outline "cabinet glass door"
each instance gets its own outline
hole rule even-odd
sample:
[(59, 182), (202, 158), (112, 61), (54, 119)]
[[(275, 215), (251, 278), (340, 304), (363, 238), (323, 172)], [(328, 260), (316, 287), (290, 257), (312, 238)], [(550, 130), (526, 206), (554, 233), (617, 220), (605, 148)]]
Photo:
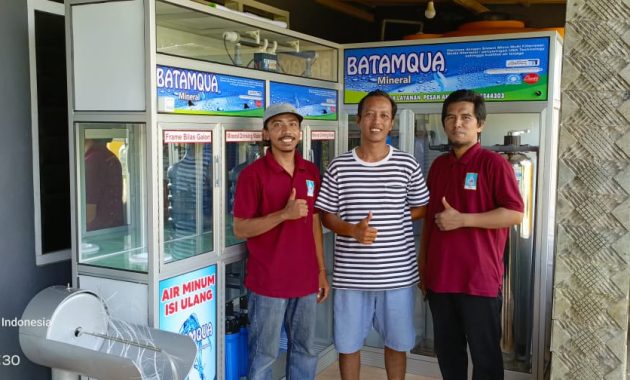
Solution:
[(162, 157), (163, 199), (164, 261), (168, 262), (180, 260), (202, 254), (213, 250), (213, 168), (212, 131), (195, 129), (163, 129)]
[(145, 171), (143, 166), (144, 148), (142, 132), (145, 126), (140, 124), (120, 123), (79, 123), (78, 128), (78, 141), (76, 145), (80, 154), (78, 158), (79, 214), (79, 263), (83, 264), (131, 271), (146, 272), (148, 260), (146, 241), (145, 220), (146, 196)]
[(233, 229), (233, 206), (238, 178), (242, 170), (264, 154), (265, 149), (262, 139), (262, 132), (259, 130), (235, 130), (225, 130), (225, 176), (226, 180), (225, 193), (225, 247), (228, 247), (245, 241), (237, 238), (234, 234)]
[[(310, 159), (320, 170), (320, 175), (322, 179), (329, 164), (336, 155), (336, 151), (337, 130), (333, 129), (327, 129), (323, 127), (314, 127), (309, 131), (310, 143)], [(317, 351), (322, 352), (333, 344), (333, 315), (332, 290), (329, 294), (329, 298), (317, 307), (316, 338)], [(328, 281), (332, 282), (333, 259), (334, 249), (334, 233), (328, 230), (324, 229), (323, 241), (324, 245), (324, 255)]]

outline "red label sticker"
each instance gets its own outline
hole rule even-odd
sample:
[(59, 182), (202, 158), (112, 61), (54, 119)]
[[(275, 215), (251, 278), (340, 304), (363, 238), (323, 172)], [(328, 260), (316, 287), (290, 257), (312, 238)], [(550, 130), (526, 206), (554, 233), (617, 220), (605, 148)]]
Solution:
[(528, 73), (530, 74), (526, 74), (523, 79), (524, 82), (529, 84), (533, 84), (537, 83), (540, 79), (539, 75), (535, 73)]

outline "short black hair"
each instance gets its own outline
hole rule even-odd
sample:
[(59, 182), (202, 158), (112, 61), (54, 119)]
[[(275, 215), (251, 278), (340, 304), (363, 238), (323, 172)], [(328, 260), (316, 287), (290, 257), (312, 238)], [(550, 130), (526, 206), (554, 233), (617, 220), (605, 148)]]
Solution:
[(474, 107), (475, 116), (480, 123), (485, 122), (487, 114), (485, 104), (484, 98), (480, 94), (476, 93), (472, 90), (466, 89), (461, 89), (455, 91), (448, 95), (443, 104), (442, 111), (442, 123), (444, 126), (444, 121), (447, 115), (448, 108), (450, 104), (463, 101), (473, 103)]
[(361, 99), (358, 105), (358, 110), (357, 112), (359, 117), (361, 116), (363, 108), (364, 103), (368, 98), (372, 97), (376, 97), (378, 96), (383, 97), (389, 100), (391, 105), (392, 110), (392, 114), (391, 116), (393, 121), (397, 111), (397, 105), (396, 103), (387, 92), (379, 89), (370, 92)]

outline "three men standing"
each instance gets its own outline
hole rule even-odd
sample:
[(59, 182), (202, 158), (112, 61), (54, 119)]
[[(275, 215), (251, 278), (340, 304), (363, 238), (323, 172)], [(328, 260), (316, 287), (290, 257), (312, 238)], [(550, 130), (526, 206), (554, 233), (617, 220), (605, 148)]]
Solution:
[[(365, 96), (358, 105), (357, 123), (361, 131), (361, 146), (334, 159), (329, 166), (320, 189), (318, 169), (296, 152), (302, 118), (292, 106), (285, 104), (273, 105), (265, 111), (263, 137), (271, 143), (270, 151), (243, 171), (238, 181), (234, 211), (236, 236), (247, 238), (248, 256), (246, 285), (250, 291), (250, 379), (268, 379), (278, 351), (281, 325), (285, 326), (289, 340), (288, 379), (314, 379), (317, 358), (313, 350), (315, 303), (327, 297), (329, 288), (325, 273), (319, 212), (324, 225), (336, 233), (333, 279), (334, 295), (334, 342), (338, 352), (342, 380), (359, 380), (360, 349), (372, 326), (380, 333), (385, 345), (385, 363), (388, 380), (405, 379), (406, 353), (416, 344), (413, 317), (416, 283), (427, 295), (433, 316), (435, 348), (443, 378), (447, 380), (467, 379), (467, 345), (473, 360), (473, 380), (503, 379), (500, 313), (502, 304), (503, 254), (509, 227), (522, 221), (523, 204), (513, 170), (504, 158), (480, 147), (478, 140), (485, 123), (486, 113), (483, 97), (469, 90), (456, 90), (444, 101), (441, 120), (452, 150), (433, 161), (426, 185), (419, 165), (413, 157), (387, 144), (387, 137), (392, 128), (397, 106), (387, 93), (376, 89)], [(427, 215), (418, 259), (415, 250), (412, 222)]]

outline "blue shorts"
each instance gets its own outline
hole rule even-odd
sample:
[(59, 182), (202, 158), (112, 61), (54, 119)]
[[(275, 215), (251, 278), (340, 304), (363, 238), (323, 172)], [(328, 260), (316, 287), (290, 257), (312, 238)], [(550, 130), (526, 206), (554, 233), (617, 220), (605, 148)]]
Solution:
[(415, 346), (415, 331), (413, 320), (416, 286), (406, 288), (382, 291), (374, 291), (335, 289), (334, 294), (334, 341), (336, 350), (340, 353), (347, 354), (356, 352), (360, 350), (372, 327), (380, 334), (386, 347), (396, 351), (409, 351)]

